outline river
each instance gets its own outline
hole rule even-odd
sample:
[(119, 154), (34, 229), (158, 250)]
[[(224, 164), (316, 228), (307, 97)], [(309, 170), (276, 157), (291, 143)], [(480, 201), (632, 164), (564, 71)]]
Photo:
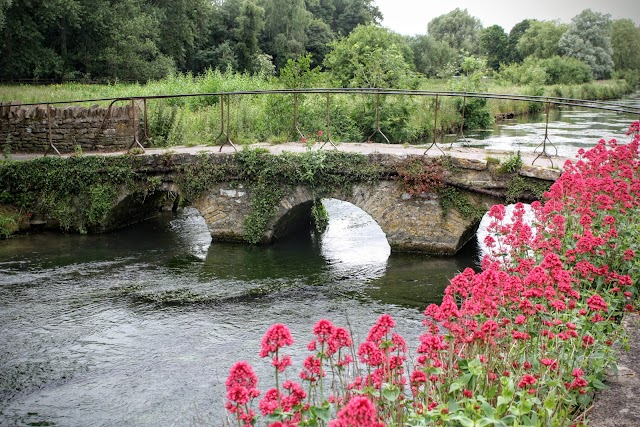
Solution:
[[(559, 106), (550, 110), (546, 145), (547, 153), (551, 155), (558, 155), (573, 158), (581, 148), (586, 150), (596, 145), (601, 138), (608, 140), (614, 138), (621, 142), (628, 142), (631, 138), (625, 134), (630, 124), (639, 117), (632, 114), (565, 106)], [(487, 130), (465, 132), (464, 137), (452, 136), (445, 138), (446, 145), (452, 142), (454, 146), (465, 146), (495, 150), (531, 152), (537, 149), (538, 154), (541, 150), (540, 144), (545, 140), (545, 114), (543, 112), (496, 122), (492, 128)], [(622, 99), (607, 102), (621, 105), (640, 106), (640, 91)]]
[(203, 220), (195, 210), (188, 209), (178, 214), (166, 213), (139, 225), (104, 235), (37, 234), (0, 241), (0, 425), (121, 426), (220, 425), (227, 369), (237, 360), (249, 360), (264, 377), (263, 388), (268, 384), (269, 364), (257, 358), (261, 336), (272, 323), (283, 322), (291, 328), (296, 343), (292, 351), (295, 360), (302, 361), (314, 322), (325, 317), (343, 326), (350, 324), (356, 335), (362, 336), (381, 313), (391, 313), (408, 335), (419, 333), (422, 309), (432, 302), (439, 302), (444, 286), (455, 273), (474, 263), (474, 247), (453, 258), (443, 258), (412, 254), (392, 254), (383, 233), (368, 215), (348, 203), (331, 200), (326, 202), (332, 220), (322, 237), (311, 233), (267, 247), (212, 243)]
[[(439, 302), (449, 279), (464, 268), (476, 266), (477, 250), (473, 242), (455, 257), (443, 258), (412, 254), (391, 254), (383, 233), (371, 218), (350, 204), (328, 199), (329, 227), (321, 236), (308, 232), (268, 247), (212, 243), (200, 214), (191, 208), (179, 213), (164, 213), (144, 223), (104, 235), (34, 234), (0, 241), (0, 426), (157, 426), (224, 425), (224, 383), (230, 366), (237, 360), (249, 360), (261, 377), (259, 385), (263, 391), (271, 386), (269, 364), (258, 358), (260, 340), (269, 325), (279, 322), (289, 325), (296, 342), (291, 349), (296, 370), (306, 354), (313, 324), (323, 317), (343, 326), (350, 325), (358, 342), (381, 313), (390, 313), (398, 321), (398, 330), (413, 342), (421, 330), (422, 312), (428, 303)], [(624, 133), (634, 117), (567, 108), (551, 112), (549, 137), (564, 153), (574, 152), (586, 141), (591, 146), (601, 137), (625, 140)], [(533, 150), (542, 140), (544, 125), (527, 118), (497, 124), (493, 133), (475, 132), (457, 144), (516, 150)], [(630, 102), (639, 102), (637, 94)]]

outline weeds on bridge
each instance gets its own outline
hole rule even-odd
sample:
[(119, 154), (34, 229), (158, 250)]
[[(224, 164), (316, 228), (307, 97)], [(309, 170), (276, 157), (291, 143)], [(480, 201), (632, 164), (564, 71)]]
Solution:
[(57, 222), (64, 231), (74, 230), (84, 233), (93, 228), (98, 229), (107, 227), (113, 208), (118, 204), (120, 193), (135, 192), (146, 193), (154, 191), (159, 183), (137, 171), (139, 164), (139, 159), (129, 156), (104, 157), (98, 156), (83, 156), (66, 158), (45, 157), (27, 161), (0, 161), (0, 204), (13, 206), (28, 216), (38, 215)]
[(531, 226), (523, 222), (524, 209), (519, 205), (509, 222), (503, 205), (492, 206), (490, 232), (485, 241), (492, 251), (483, 260), (481, 273), (467, 269), (452, 279), (441, 304), (425, 308), (422, 333), (412, 356), (404, 339), (394, 332), (395, 321), (388, 314), (380, 317), (362, 344), (355, 344), (347, 330), (324, 319), (319, 320), (307, 338), (309, 354), (295, 375), (287, 348), (295, 343), (286, 325), (276, 324), (267, 330), (261, 344), (260, 356), (274, 368), (275, 387), (263, 392), (258, 389), (258, 379), (248, 362), (236, 362), (229, 371), (226, 409), (239, 426), (257, 425), (259, 417), (253, 404), (270, 427), (326, 425), (330, 427), (383, 426), (582, 426), (596, 390), (604, 388), (603, 380), (606, 367), (615, 367), (614, 342), (626, 343), (620, 320), (624, 313), (636, 311), (640, 270), (637, 216), (640, 212), (640, 180), (639, 135), (635, 137), (630, 145), (602, 142), (575, 163), (567, 162), (565, 172), (546, 194), (546, 203), (532, 203), (536, 218)]

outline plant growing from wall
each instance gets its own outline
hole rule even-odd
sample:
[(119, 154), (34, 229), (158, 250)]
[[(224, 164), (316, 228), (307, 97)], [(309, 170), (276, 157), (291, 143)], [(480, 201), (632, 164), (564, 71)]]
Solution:
[(517, 175), (511, 179), (506, 192), (506, 203), (514, 203), (525, 195), (530, 194), (537, 200), (543, 199), (544, 194), (550, 187), (551, 183), (547, 181), (524, 177)]
[(437, 192), (444, 187), (443, 176), (444, 169), (440, 163), (423, 156), (419, 156), (409, 158), (397, 167), (397, 173), (403, 189), (410, 195), (418, 195), (422, 193), (430, 193)]
[(511, 155), (503, 162), (501, 164), (498, 170), (502, 173), (509, 174), (516, 173), (523, 167), (523, 162), (520, 151), (517, 151), (517, 153)]
[(117, 203), (120, 191), (125, 189), (152, 192), (160, 182), (138, 173), (139, 159), (129, 156), (102, 157), (96, 156), (83, 156), (66, 158), (45, 157), (27, 161), (8, 161), (0, 162), (0, 187), (4, 190), (0, 197), (0, 203), (11, 205), (28, 214), (40, 214), (59, 223), (61, 229), (85, 232), (92, 228), (102, 228), (108, 225), (109, 215)]

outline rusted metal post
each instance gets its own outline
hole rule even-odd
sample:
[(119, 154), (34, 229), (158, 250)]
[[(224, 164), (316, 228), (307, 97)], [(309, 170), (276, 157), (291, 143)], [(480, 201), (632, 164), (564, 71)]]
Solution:
[(380, 94), (378, 90), (376, 93), (376, 120), (375, 122), (376, 128), (372, 134), (367, 138), (366, 142), (370, 143), (373, 142), (371, 138), (377, 133), (380, 133), (385, 140), (389, 145), (390, 141), (389, 140), (386, 136), (382, 131), (380, 125)]
[(444, 154), (445, 154), (443, 150), (437, 145), (436, 138), (436, 133), (437, 121), (439, 106), (439, 99), (438, 94), (436, 94), (435, 99), (435, 107), (434, 120), (433, 133), (433, 137), (431, 145), (427, 148), (423, 154), (424, 155), (434, 146), (435, 146)]
[(147, 105), (147, 99), (143, 98), (144, 118), (144, 137), (145, 141), (149, 139), (148, 132), (148, 119), (147, 112), (148, 114)]
[(135, 98), (131, 98), (131, 108), (132, 112), (131, 114), (133, 134), (133, 142), (129, 148), (133, 148), (136, 144), (144, 153), (144, 146), (139, 142), (138, 135), (137, 111), (135, 103)]
[(550, 162), (553, 168), (553, 161), (551, 157), (547, 152), (547, 142), (553, 146), (555, 150), (555, 154), (557, 157), (557, 148), (551, 141), (548, 136), (548, 130), (550, 107), (550, 103), (548, 99), (547, 100), (545, 110), (546, 119), (545, 120), (545, 132), (543, 141), (538, 145), (534, 151), (534, 153), (537, 152), (538, 148), (542, 147), (542, 151), (538, 155), (532, 162), (532, 166), (543, 154)]
[(51, 108), (49, 103), (47, 103), (47, 116), (48, 136), (48, 140), (49, 144), (46, 151), (45, 152), (44, 156), (45, 158), (52, 147), (59, 157), (61, 154), (57, 148), (53, 143), (52, 138), (51, 116)]
[(305, 141), (305, 138), (303, 134), (300, 130), (298, 126), (297, 117), (298, 107), (297, 96), (297, 92), (294, 92), (293, 95), (294, 103), (293, 122), (294, 132), (297, 132), (301, 139), (301, 140)]
[(331, 139), (330, 134), (330, 128), (331, 130), (330, 123), (330, 94), (328, 91), (326, 94), (326, 112), (327, 134), (327, 138), (326, 140), (320, 148), (322, 149), (326, 144), (327, 143), (329, 143), (335, 148), (333, 149), (337, 149), (337, 147), (333, 142)]
[[(462, 140), (466, 142), (466, 139), (464, 133), (465, 112), (466, 106), (466, 96), (463, 96), (463, 102), (461, 118), (460, 135), (461, 133)], [(453, 140), (450, 147), (450, 149), (453, 144)]]
[[(221, 132), (215, 140), (217, 142), (218, 138), (223, 135), (225, 136), (225, 141), (221, 145), (219, 151), (221, 152), (224, 145), (228, 143), (232, 146), (235, 151), (237, 151), (237, 148), (230, 138), (230, 95), (227, 93), (226, 95), (222, 94), (220, 95), (221, 111)], [(225, 127), (224, 120), (225, 122), (224, 111), (224, 99), (225, 95), (227, 100), (226, 129), (227, 129), (225, 133)]]

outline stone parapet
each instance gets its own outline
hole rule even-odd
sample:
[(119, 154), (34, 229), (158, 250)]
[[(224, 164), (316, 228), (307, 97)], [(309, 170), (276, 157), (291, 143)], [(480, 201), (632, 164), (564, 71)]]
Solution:
[(15, 102), (0, 104), (0, 148), (3, 153), (42, 153), (53, 149), (50, 144), (62, 153), (73, 152), (78, 145), (84, 151), (125, 151), (134, 144), (134, 127), (137, 131), (139, 141), (142, 137), (139, 121), (141, 114), (137, 106), (135, 113), (131, 105), (119, 106), (114, 105), (110, 109), (96, 105), (89, 107), (70, 106), (61, 108), (44, 105), (21, 105)]

